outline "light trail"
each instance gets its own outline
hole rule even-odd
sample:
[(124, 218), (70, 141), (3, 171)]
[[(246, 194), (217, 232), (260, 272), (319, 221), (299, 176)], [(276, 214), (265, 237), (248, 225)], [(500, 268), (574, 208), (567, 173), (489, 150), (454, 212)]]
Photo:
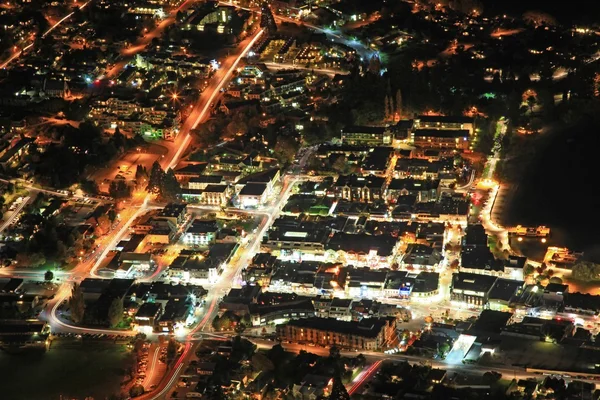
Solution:
[(152, 358), (152, 362), (149, 369), (146, 370), (146, 376), (144, 380), (143, 386), (146, 387), (150, 386), (151, 382), (154, 377), (156, 365), (160, 354), (161, 347), (157, 346), (155, 350)]
[(363, 385), (365, 381), (371, 378), (373, 374), (377, 371), (381, 364), (382, 364), (383, 360), (379, 360), (374, 363), (365, 371), (361, 372), (360, 377), (347, 392), (351, 396)]

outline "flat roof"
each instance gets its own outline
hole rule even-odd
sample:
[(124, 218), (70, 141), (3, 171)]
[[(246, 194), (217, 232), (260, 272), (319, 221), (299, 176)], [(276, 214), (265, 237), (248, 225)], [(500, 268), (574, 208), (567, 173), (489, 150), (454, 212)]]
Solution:
[(497, 279), (495, 276), (484, 275), (471, 273), (459, 272), (453, 274), (452, 281), (452, 286), (454, 289), (469, 290), (480, 292), (488, 292), (493, 286)]
[(391, 319), (385, 318), (366, 318), (359, 321), (343, 321), (333, 318), (322, 318), (315, 317), (311, 318), (293, 320), (289, 321), (286, 325), (300, 328), (313, 329), (357, 336), (361, 337), (374, 338), (378, 336), (383, 328)]
[(470, 133), (468, 130), (460, 129), (418, 129), (413, 132), (415, 137), (428, 137), (451, 138), (458, 138), (463, 137), (468, 138)]
[(267, 184), (265, 183), (247, 183), (242, 189), (239, 193), (240, 196), (248, 195), (253, 196), (259, 196), (263, 194), (266, 190), (267, 188)]

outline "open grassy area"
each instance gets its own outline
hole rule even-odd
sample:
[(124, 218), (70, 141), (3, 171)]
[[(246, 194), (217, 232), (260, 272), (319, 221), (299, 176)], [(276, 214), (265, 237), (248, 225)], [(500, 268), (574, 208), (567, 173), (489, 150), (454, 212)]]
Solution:
[(2, 399), (59, 399), (61, 395), (65, 398), (83, 398), (91, 396), (97, 399), (103, 399), (114, 393), (118, 393), (126, 370), (129, 366), (129, 353), (124, 346), (113, 346), (106, 348), (53, 348), (44, 353), (31, 351), (18, 354), (8, 354), (0, 351), (0, 375), (4, 381)]

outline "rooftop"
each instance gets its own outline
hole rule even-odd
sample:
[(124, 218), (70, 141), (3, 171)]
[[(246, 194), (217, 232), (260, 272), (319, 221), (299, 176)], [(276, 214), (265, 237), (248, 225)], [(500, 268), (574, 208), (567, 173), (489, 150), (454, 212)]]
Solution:
[(320, 330), (363, 337), (374, 338), (378, 336), (383, 328), (390, 320), (387, 318), (365, 318), (358, 322), (354, 321), (350, 322), (346, 321), (341, 321), (334, 318), (313, 318), (293, 320), (285, 325), (300, 328)]

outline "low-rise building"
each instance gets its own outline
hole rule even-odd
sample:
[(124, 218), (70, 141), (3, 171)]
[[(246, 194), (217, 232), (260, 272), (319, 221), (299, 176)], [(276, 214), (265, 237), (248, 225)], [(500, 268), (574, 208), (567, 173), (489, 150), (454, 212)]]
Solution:
[(249, 183), (245, 184), (238, 194), (238, 202), (241, 208), (255, 208), (264, 204), (267, 200), (269, 192), (268, 187), (266, 183)]
[(351, 126), (347, 126), (342, 129), (342, 143), (353, 145), (368, 145), (372, 146), (391, 145), (393, 136), (391, 130), (385, 127), (357, 126), (353, 125)]
[(349, 234), (341, 232), (336, 232), (329, 240), (325, 247), (328, 255), (335, 260), (348, 265), (361, 266), (367, 266), (375, 268), (389, 268), (392, 264), (397, 252), (399, 243), (398, 239), (388, 234), (381, 235), (355, 234)]
[(280, 340), (298, 343), (307, 343), (325, 346), (336, 346), (343, 349), (365, 350), (374, 351), (396, 346), (398, 342), (396, 323), (396, 318), (392, 317), (384, 318), (365, 318), (358, 322), (354, 321), (342, 321), (332, 318), (315, 318), (292, 320), (286, 324), (277, 326), (277, 336)]
[(453, 274), (452, 279), (450, 293), (450, 299), (455, 302), (464, 303), (470, 306), (482, 307), (486, 305), (488, 301), (490, 292), (492, 289), (497, 279), (495, 276), (482, 275), (478, 274), (461, 272)]
[(334, 185), (335, 196), (349, 201), (364, 202), (371, 202), (383, 200), (385, 199), (385, 178), (371, 175), (365, 176), (360, 176), (354, 174), (350, 175), (341, 175), (339, 177)]
[(187, 216), (187, 204), (182, 204), (170, 203), (165, 206), (158, 214), (155, 218), (159, 220), (161, 219), (170, 221), (174, 226), (178, 226), (182, 224), (186, 220)]
[(405, 267), (412, 266), (413, 268), (432, 269), (436, 269), (443, 258), (442, 254), (433, 247), (422, 244), (409, 244), (404, 254), (401, 259), (401, 265)]
[(216, 242), (217, 232), (219, 230), (215, 220), (208, 221), (196, 219), (188, 228), (183, 237), (183, 242), (188, 245), (197, 246), (208, 246)]
[(228, 185), (222, 184), (209, 184), (204, 188), (200, 194), (200, 202), (204, 204), (214, 205), (221, 206), (225, 206), (229, 200), (230, 190)]
[(136, 313), (134, 319), (136, 325), (140, 327), (145, 326), (154, 327), (162, 313), (162, 304), (158, 303), (153, 303), (147, 302), (142, 304)]

